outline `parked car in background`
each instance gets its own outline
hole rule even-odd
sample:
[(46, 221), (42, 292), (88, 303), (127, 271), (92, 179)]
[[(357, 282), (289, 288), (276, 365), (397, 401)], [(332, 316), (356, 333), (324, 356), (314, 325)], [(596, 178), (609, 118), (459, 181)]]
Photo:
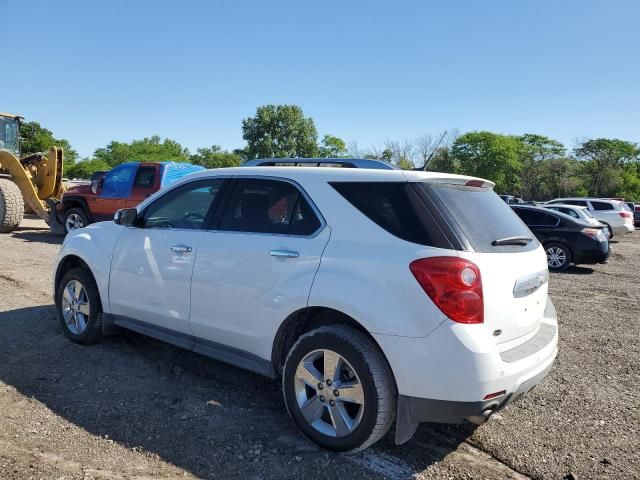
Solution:
[(542, 244), (547, 256), (548, 269), (556, 271), (566, 270), (570, 265), (606, 263), (610, 253), (609, 243), (603, 231), (603, 226), (596, 226), (562, 213), (539, 207), (513, 205), (511, 207)]
[(548, 272), (544, 249), (493, 190), (493, 183), (481, 179), (433, 172), (395, 170), (381, 162), (377, 170), (357, 167), (360, 161), (349, 159), (357, 168), (263, 166), (208, 170), (193, 174), (135, 207), (119, 211), (113, 222), (102, 222), (68, 234), (55, 266), (55, 299), (62, 330), (73, 341), (89, 345), (118, 325), (274, 378), (281, 378), (286, 407), (297, 428), (316, 444), (334, 451), (358, 451), (376, 442), (395, 424), (395, 443), (406, 443), (421, 422), (460, 423), (464, 418), (479, 424), (542, 381), (557, 355), (557, 318), (548, 293)]
[(634, 229), (633, 215), (627, 209), (623, 207), (623, 201), (615, 200), (592, 198), (581, 198), (575, 197), (573, 198), (559, 198), (549, 201), (544, 205), (554, 205), (563, 204), (587, 207), (593, 216), (602, 223), (607, 225), (611, 233), (611, 239), (616, 235), (623, 235), (632, 232)]
[(128, 162), (120, 165), (107, 172), (96, 172), (92, 178), (91, 184), (78, 185), (68, 189), (63, 195), (61, 200), (56, 206), (57, 221), (61, 223), (65, 233), (84, 227), (94, 222), (105, 220), (111, 220), (118, 209), (134, 207), (160, 189), (166, 187), (186, 175), (197, 171), (204, 170), (204, 167), (186, 163), (168, 162)]
[(500, 198), (508, 204), (523, 204), (525, 203), (523, 199), (512, 195), (500, 195)]
[(634, 226), (639, 227), (640, 227), (640, 203), (626, 202), (625, 203), (629, 208), (629, 210), (633, 213), (634, 217)]
[(566, 205), (560, 204), (558, 205), (552, 204), (550, 205), (543, 205), (545, 208), (563, 213), (576, 219), (581, 220), (591, 225), (603, 227), (603, 232), (608, 239), (612, 236), (608, 226), (597, 220), (591, 213), (587, 207), (572, 205)]

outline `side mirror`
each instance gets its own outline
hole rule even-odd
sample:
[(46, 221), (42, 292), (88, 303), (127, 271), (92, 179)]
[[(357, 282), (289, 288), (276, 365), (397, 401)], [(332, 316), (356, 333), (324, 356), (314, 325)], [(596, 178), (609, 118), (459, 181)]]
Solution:
[(91, 192), (95, 194), (96, 192), (97, 194), (98, 186), (98, 182), (96, 181), (92, 181), (91, 184)]
[(114, 216), (114, 223), (125, 226), (130, 226), (134, 225), (137, 219), (137, 208), (125, 208), (117, 210)]

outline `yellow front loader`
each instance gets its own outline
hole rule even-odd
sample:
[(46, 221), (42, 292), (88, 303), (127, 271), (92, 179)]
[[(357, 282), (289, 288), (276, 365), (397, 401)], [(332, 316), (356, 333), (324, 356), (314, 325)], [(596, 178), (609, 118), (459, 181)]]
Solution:
[(21, 158), (20, 129), (22, 117), (4, 113), (0, 113), (0, 232), (9, 232), (17, 228), (23, 218), (25, 207), (50, 224), (52, 206), (60, 198), (65, 189), (62, 181), (63, 169), (63, 149), (59, 147), (51, 147), (48, 152), (32, 154)]

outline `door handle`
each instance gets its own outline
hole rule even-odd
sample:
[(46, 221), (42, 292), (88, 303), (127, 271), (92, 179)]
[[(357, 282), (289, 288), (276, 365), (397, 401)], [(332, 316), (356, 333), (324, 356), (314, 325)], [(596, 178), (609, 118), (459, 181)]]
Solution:
[(170, 248), (171, 252), (178, 253), (188, 253), (192, 251), (192, 247), (184, 245), (175, 245), (171, 247)]
[(270, 251), (270, 255), (276, 257), (293, 258), (295, 258), (299, 257), (299, 252), (290, 250), (285, 250), (275, 249)]

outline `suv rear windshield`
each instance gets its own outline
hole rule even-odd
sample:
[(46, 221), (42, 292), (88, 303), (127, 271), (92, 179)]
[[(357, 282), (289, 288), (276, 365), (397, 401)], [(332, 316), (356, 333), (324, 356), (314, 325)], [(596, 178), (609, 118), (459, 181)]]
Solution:
[[(470, 186), (422, 182), (417, 184), (428, 194), (440, 200), (442, 207), (446, 209), (462, 231), (475, 251), (482, 252), (506, 252), (513, 251), (518, 252), (531, 250), (537, 248), (538, 243), (532, 233), (515, 214), (510, 207), (491, 189)], [(514, 237), (523, 237), (533, 239), (524, 245), (493, 245), (492, 242)]]
[[(331, 182), (332, 186), (347, 200), (372, 221), (393, 235), (407, 241), (424, 245), (452, 249), (463, 249), (471, 247), (477, 251), (486, 252), (509, 251), (524, 251), (536, 248), (538, 244), (533, 235), (512, 211), (510, 207), (492, 190), (483, 188), (423, 182)], [(512, 245), (494, 246), (491, 242), (510, 237), (527, 237), (533, 240), (525, 245)]]

